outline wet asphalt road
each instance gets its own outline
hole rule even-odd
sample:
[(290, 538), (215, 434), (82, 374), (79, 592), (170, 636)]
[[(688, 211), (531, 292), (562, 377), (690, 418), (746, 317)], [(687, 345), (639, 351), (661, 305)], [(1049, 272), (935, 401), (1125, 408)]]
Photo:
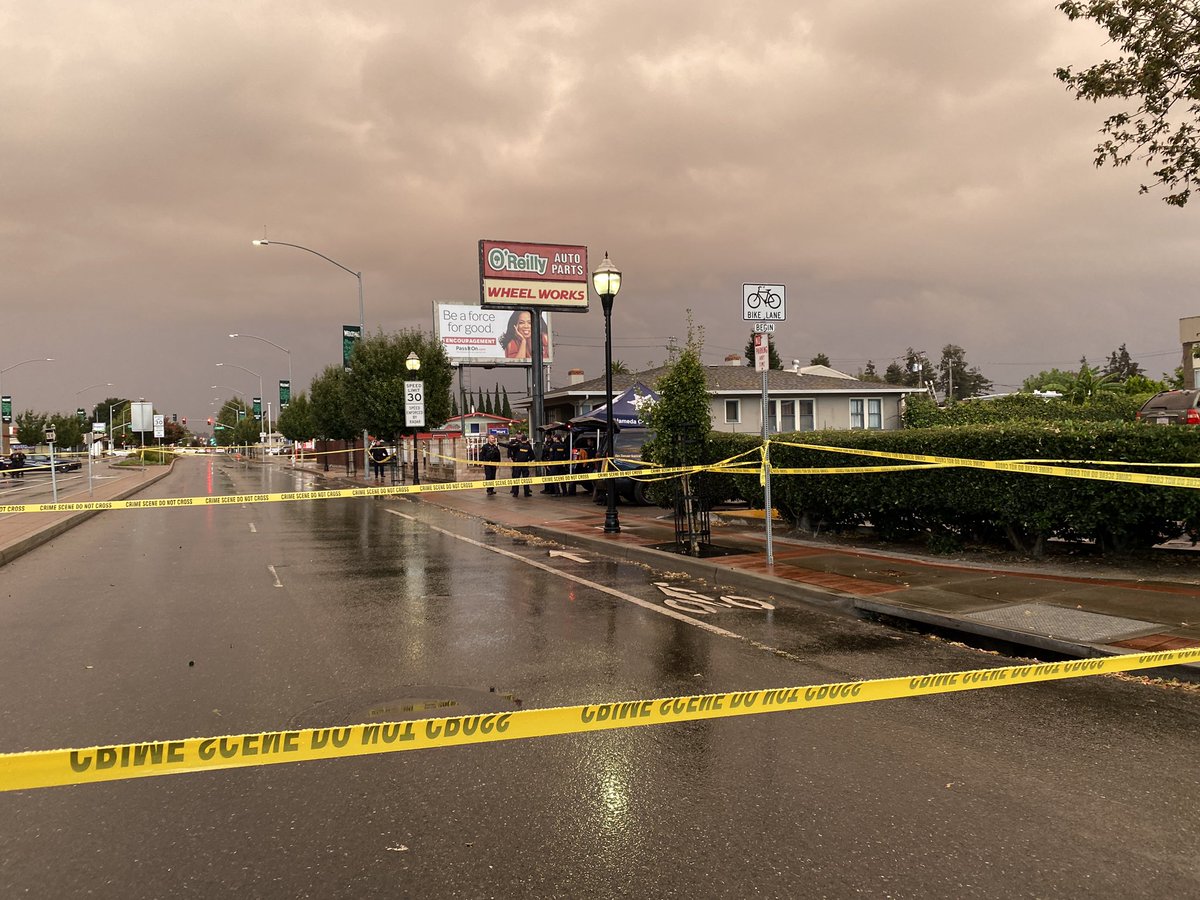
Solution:
[[(1195, 747), (1200, 695), (1129, 679), (1095, 678), (981, 692), (586, 735), (0, 794), (0, 894), (39, 897), (208, 897), (223, 891), (251, 897), (848, 897), (1162, 897), (1200, 894)], [(497, 548), (662, 605), (661, 573), (595, 558), (583, 563), (547, 555), (550, 547), (425, 504), (407, 501), (341, 500), (106, 513), (0, 570), (0, 752), (741, 690), (953, 670), (1009, 662), (955, 645), (821, 613), (782, 598), (774, 611), (731, 609), (705, 619), (746, 639), (719, 636), (486, 549)], [(246, 468), (227, 461), (189, 460), (144, 495), (181, 496), (311, 488), (286, 470)], [(676, 577), (670, 582), (704, 592), (704, 585)]]

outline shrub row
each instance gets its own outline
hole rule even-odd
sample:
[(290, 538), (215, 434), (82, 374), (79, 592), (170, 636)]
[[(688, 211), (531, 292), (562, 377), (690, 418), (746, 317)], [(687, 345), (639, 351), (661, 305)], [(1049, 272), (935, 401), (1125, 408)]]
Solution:
[(1101, 395), (1080, 406), (1062, 399), (1038, 397), (1031, 394), (1014, 394), (1005, 397), (961, 401), (942, 407), (926, 396), (916, 395), (907, 399), (904, 417), (905, 428), (918, 428), (1027, 422), (1065, 423), (1072, 422), (1134, 422), (1136, 412), (1152, 394)]
[[(935, 548), (951, 549), (966, 541), (1005, 544), (1023, 552), (1040, 553), (1047, 538), (1094, 541), (1105, 552), (1141, 551), (1183, 532), (1200, 539), (1200, 490), (957, 468), (874, 474), (778, 476), (772, 480), (773, 505), (802, 528), (841, 531), (869, 523), (884, 539), (908, 539), (924, 535)], [(1019, 424), (880, 432), (812, 432), (780, 436), (771, 443), (772, 467), (805, 467), (903, 465), (899, 461), (784, 446), (783, 441), (828, 447), (983, 460), (1045, 460), (1200, 463), (1200, 429), (1115, 423), (1101, 424), (1065, 423), (1059, 426)], [(704, 474), (699, 491), (710, 502), (739, 498), (761, 508), (762, 490), (757, 476)], [(751, 435), (712, 432), (705, 446), (706, 459), (713, 463), (757, 446), (760, 439)], [(1200, 468), (1075, 465), (1105, 471), (1181, 475), (1200, 479)]]

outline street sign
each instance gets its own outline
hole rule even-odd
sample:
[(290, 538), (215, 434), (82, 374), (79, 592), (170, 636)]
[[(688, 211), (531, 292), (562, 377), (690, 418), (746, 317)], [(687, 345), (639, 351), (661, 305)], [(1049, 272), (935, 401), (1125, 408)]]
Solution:
[(404, 382), (405, 390), (405, 411), (407, 427), (425, 427), (425, 419), (424, 386), (422, 381), (408, 381)]
[(774, 322), (755, 321), (752, 330), (754, 334), (774, 334), (776, 329)]
[(755, 371), (765, 373), (769, 370), (769, 339), (767, 334), (763, 333), (755, 333), (754, 340)]
[(743, 283), (743, 320), (748, 321), (783, 321), (785, 317), (785, 301), (786, 287), (780, 284)]
[(161, 414), (155, 414), (153, 417), (153, 433), (155, 438), (163, 438), (165, 435), (165, 415)]
[(107, 433), (107, 425), (104, 421), (92, 423), (92, 434), (103, 434)]

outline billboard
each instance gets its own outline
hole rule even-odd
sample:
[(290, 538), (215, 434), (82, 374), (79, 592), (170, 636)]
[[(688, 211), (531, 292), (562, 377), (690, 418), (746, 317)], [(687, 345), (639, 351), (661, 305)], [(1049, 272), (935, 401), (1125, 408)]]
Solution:
[[(531, 328), (534, 311), (529, 309), (496, 309), (470, 305), (438, 302), (434, 304), (435, 330), (453, 365), (469, 364), (528, 366), (532, 363)], [(542, 347), (543, 363), (548, 364), (553, 362), (550, 314), (540, 312), (542, 323)]]
[(586, 247), (577, 245), (535, 244), (509, 241), (481, 240), (479, 244), (480, 290), (481, 303), (484, 307), (513, 309), (519, 307), (561, 311), (587, 312), (589, 296), (589, 273)]

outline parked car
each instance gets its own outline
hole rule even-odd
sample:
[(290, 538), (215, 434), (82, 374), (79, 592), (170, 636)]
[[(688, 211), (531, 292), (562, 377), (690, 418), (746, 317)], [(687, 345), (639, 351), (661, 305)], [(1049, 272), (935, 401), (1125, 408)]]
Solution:
[[(32, 474), (38, 474), (42, 473), (49, 474), (51, 462), (49, 454), (27, 454), (25, 466), (27, 471), (32, 469)], [(59, 473), (80, 469), (82, 465), (78, 460), (56, 456), (54, 463), (54, 470)]]
[(1137, 421), (1163, 425), (1200, 425), (1200, 390), (1173, 390), (1156, 394), (1146, 402), (1136, 414)]

